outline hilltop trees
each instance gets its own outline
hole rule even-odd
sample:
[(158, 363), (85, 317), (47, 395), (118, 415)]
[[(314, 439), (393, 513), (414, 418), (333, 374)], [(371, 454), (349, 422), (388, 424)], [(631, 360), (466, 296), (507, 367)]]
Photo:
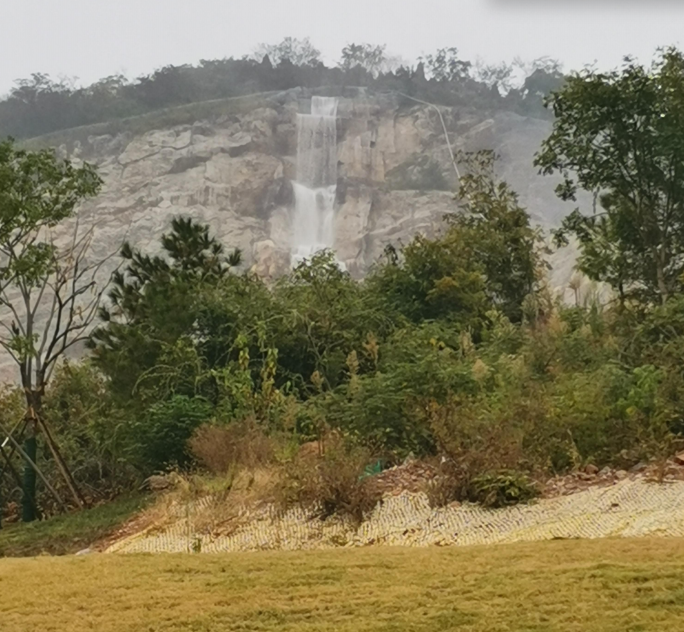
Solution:
[[(136, 79), (117, 75), (106, 77), (89, 86), (80, 86), (74, 81), (53, 79), (43, 73), (34, 73), (30, 78), (18, 80), (5, 99), (0, 99), (0, 137), (29, 138), (65, 129), (133, 117), (166, 108), (269, 91), (301, 87), (309, 89), (365, 86), (381, 92), (398, 91), (441, 105), (504, 108), (539, 117), (549, 117), (540, 100), (561, 78), (558, 65), (544, 58), (528, 64), (514, 62), (530, 80), (522, 87), (512, 78), (510, 64), (504, 64), (474, 67), (453, 47), (442, 48), (426, 55), (413, 64), (388, 54), (383, 44), (351, 43), (343, 47), (339, 60), (327, 66), (311, 40), (288, 37), (276, 44), (261, 44), (252, 53), (241, 58), (202, 60), (197, 64), (166, 65)], [(191, 123), (192, 111), (183, 111)]]
[(529, 63), (525, 63), (522, 59), (516, 58), (513, 65), (520, 69), (525, 77), (521, 90), (524, 99), (532, 101), (536, 103), (541, 103), (540, 98), (544, 98), (560, 88), (563, 84), (564, 78), (562, 71), (562, 65), (558, 61), (548, 57), (542, 57), (536, 59)]
[(372, 74), (377, 75), (382, 69), (386, 61), (385, 50), (386, 46), (375, 46), (368, 44), (356, 44), (352, 43), (344, 47), (342, 50), (340, 66), (346, 70), (359, 66), (363, 68)]
[(489, 87), (503, 94), (507, 94), (512, 89), (512, 83), (513, 65), (503, 62), (499, 64), (487, 64), (478, 59), (474, 65), (474, 74), (476, 79)]
[(427, 74), (432, 78), (438, 82), (455, 82), (462, 81), (469, 77), (471, 62), (461, 59), (457, 48), (452, 47), (438, 49), (434, 54), (428, 54), (418, 59), (424, 64)]
[(648, 301), (664, 302), (681, 289), (684, 263), (684, 57), (681, 52), (671, 48), (661, 52), (651, 68), (644, 68), (628, 58), (621, 70), (604, 73), (588, 70), (570, 76), (559, 90), (551, 95), (549, 104), (555, 114), (554, 129), (534, 161), (544, 174), (559, 173), (564, 180), (557, 188), (558, 197), (574, 201), (579, 188), (593, 193), (598, 205), (590, 215), (575, 211), (566, 218), (557, 236), (559, 243), (565, 243), (569, 234), (577, 237), (581, 250), (579, 268), (592, 279), (609, 283), (622, 297), (636, 296)]
[(381, 73), (395, 71), (400, 67), (400, 61), (395, 57), (388, 56), (385, 45), (359, 44), (352, 43), (347, 45), (342, 49), (340, 67), (345, 70), (349, 71), (357, 67), (362, 68), (368, 72), (375, 78)]
[(264, 57), (268, 56), (272, 64), (276, 65), (286, 62), (295, 66), (308, 65), (313, 65), (320, 62), (320, 51), (314, 47), (309, 38), (300, 39), (291, 37), (285, 37), (279, 44), (267, 44), (263, 43), (258, 46), (252, 56), (258, 61), (261, 61)]

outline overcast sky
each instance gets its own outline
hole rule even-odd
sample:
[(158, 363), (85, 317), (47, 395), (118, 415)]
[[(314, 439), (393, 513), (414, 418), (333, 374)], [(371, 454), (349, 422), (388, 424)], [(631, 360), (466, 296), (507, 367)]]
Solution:
[(657, 0), (229, 0), (0, 0), (3, 31), (0, 41), (0, 94), (6, 94), (15, 80), (39, 72), (78, 78), (81, 85), (118, 72), (133, 78), (162, 66), (248, 54), (261, 42), (276, 43), (286, 36), (309, 37), (327, 61), (335, 61), (345, 43), (386, 43), (388, 51), (411, 61), (423, 53), (455, 45), (466, 59), (482, 58), (485, 62), (510, 61), (517, 55), (527, 60), (546, 55), (562, 60), (566, 71), (596, 61), (600, 67), (615, 67), (627, 53), (648, 62), (657, 47), (672, 44), (681, 46), (684, 35), (684, 2)]

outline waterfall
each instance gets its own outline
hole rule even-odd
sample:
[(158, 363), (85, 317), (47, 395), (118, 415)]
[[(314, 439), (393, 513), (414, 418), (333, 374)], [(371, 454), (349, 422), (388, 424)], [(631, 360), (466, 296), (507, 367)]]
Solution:
[(334, 205), (336, 194), (337, 172), (336, 118), (338, 99), (327, 97), (312, 97), (311, 106), (311, 114), (297, 114), (298, 137), (296, 182), (292, 182), (295, 202), (293, 224), (292, 263), (295, 265), (320, 250), (334, 247)]

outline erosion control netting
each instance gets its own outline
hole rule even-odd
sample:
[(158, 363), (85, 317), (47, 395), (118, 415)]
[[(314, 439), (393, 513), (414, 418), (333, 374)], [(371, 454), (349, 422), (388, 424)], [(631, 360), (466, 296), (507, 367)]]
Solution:
[(287, 550), (382, 545), (412, 546), (484, 544), (564, 538), (594, 538), (614, 536), (684, 535), (684, 481), (674, 481), (660, 484), (627, 479), (607, 487), (593, 487), (575, 494), (540, 500), (531, 504), (499, 509), (485, 509), (477, 505), (466, 504), (431, 509), (425, 494), (404, 492), (386, 497), (360, 526), (339, 518), (316, 519), (301, 508), (281, 513), (268, 506), (236, 513), (229, 528), (207, 528), (204, 520), (199, 519), (219, 501), (209, 498), (174, 506), (175, 517), (168, 526), (149, 529), (111, 545), (107, 552), (135, 553), (144, 552), (200, 552), (245, 551), (275, 549)]

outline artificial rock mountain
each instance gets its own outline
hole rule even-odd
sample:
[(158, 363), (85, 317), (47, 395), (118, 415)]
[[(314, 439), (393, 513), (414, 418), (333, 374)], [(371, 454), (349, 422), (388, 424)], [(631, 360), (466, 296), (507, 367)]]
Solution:
[[(96, 163), (105, 182), (99, 197), (87, 202), (80, 210), (80, 223), (98, 222), (93, 255), (102, 257), (116, 250), (125, 239), (152, 255), (159, 250), (159, 238), (175, 215), (188, 215), (208, 223), (228, 248), (240, 247), (247, 265), (263, 277), (274, 278), (289, 269), (293, 197), (291, 181), (295, 178), (297, 140), (296, 113), (308, 111), (311, 93), (301, 88), (285, 92), (188, 106), (119, 123), (65, 131), (27, 142), (29, 147), (53, 144), (64, 157)], [(335, 251), (352, 275), (361, 276), (380, 257), (386, 245), (408, 243), (416, 233), (431, 235), (440, 229), (444, 215), (457, 209), (453, 194), (456, 180), (440, 118), (435, 108), (409, 102), (395, 95), (372, 95), (358, 89), (340, 95), (337, 124), (338, 178), (335, 225)], [(532, 164), (533, 156), (551, 130), (551, 122), (502, 111), (487, 113), (471, 108), (440, 108), (454, 150), (493, 149), (500, 157), (496, 171), (519, 195), (535, 223), (548, 230), (573, 208), (555, 198), (553, 179), (540, 176)], [(573, 254), (559, 252), (552, 261), (551, 286), (563, 291), (572, 272)], [(0, 362), (0, 378), (11, 376), (5, 357)]]

